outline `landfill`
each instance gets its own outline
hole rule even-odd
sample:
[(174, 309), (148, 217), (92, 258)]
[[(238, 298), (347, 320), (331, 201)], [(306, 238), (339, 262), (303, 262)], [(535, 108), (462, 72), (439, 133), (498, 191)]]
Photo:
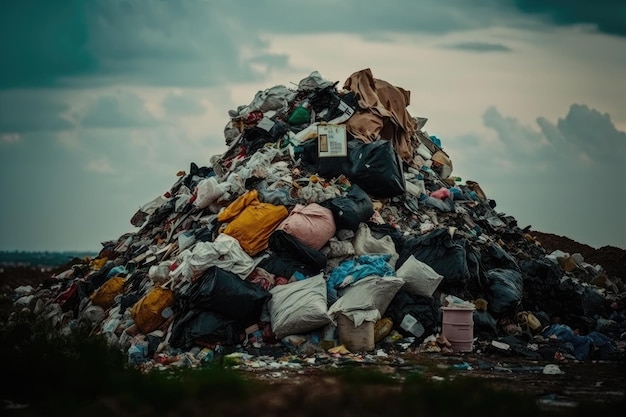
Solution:
[[(76, 260), (37, 288), (17, 287), (14, 305), (48, 321), (54, 331), (63, 336), (81, 328), (106, 338), (109, 345), (126, 353), (129, 364), (145, 371), (175, 367), (197, 367), (220, 358), (244, 366), (278, 369), (346, 359), (375, 361), (400, 352), (430, 353), (496, 351), (535, 359), (610, 360), (623, 358), (626, 333), (623, 277), (609, 276), (601, 266), (589, 264), (579, 253), (547, 252), (533, 236), (530, 227), (520, 228), (513, 216), (496, 211), (497, 203), (478, 182), (455, 177), (452, 161), (439, 138), (424, 130), (428, 118), (409, 115), (410, 91), (376, 78), (369, 68), (351, 73), (342, 86), (314, 71), (295, 86), (278, 85), (256, 93), (250, 103), (229, 111), (224, 131), (226, 151), (179, 171), (167, 191), (140, 206), (129, 221), (136, 230), (104, 243), (97, 257)], [(552, 364), (545, 372), (559, 372)]]

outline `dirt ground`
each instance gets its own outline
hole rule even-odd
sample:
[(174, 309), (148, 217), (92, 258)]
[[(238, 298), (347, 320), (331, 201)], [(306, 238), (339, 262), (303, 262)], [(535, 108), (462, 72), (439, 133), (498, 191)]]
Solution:
[[(439, 380), (462, 378), (479, 378), (495, 388), (527, 393), (549, 406), (567, 407), (571, 404), (583, 401), (602, 403), (624, 403), (626, 392), (626, 365), (624, 361), (589, 361), (583, 362), (565, 359), (560, 361), (548, 362), (530, 360), (517, 356), (481, 351), (459, 354), (417, 353), (409, 350), (392, 359), (371, 364), (347, 361), (344, 367), (367, 368), (390, 376), (394, 379), (403, 380), (409, 375), (416, 372), (424, 377)], [(266, 384), (275, 385), (278, 390), (305, 392), (312, 396), (326, 391), (338, 381), (325, 366), (304, 366), (297, 369), (266, 369), (242, 368), (240, 373)], [(580, 253), (588, 263), (601, 265), (609, 276), (624, 279), (626, 268), (626, 250), (610, 247), (596, 249), (576, 242), (566, 237), (532, 231), (532, 235), (549, 253), (557, 249), (571, 254)], [(12, 289), (21, 285), (36, 286), (49, 277), (49, 273), (21, 268), (2, 268), (0, 272), (0, 309), (5, 319), (12, 306), (10, 295)], [(556, 374), (544, 372), (549, 369), (557, 370)], [(57, 271), (64, 270), (62, 265)], [(304, 391), (301, 387), (310, 387)]]
[[(351, 363), (340, 367), (350, 367), (379, 372), (401, 382), (413, 373), (434, 381), (446, 381), (465, 378), (477, 378), (496, 390), (506, 390), (529, 395), (545, 405), (560, 408), (583, 402), (601, 404), (613, 404), (626, 401), (626, 363), (622, 361), (590, 361), (584, 362), (568, 360), (552, 362), (530, 360), (519, 357), (480, 352), (445, 354), (407, 352), (401, 355), (402, 363), (398, 363), (397, 359), (386, 363), (382, 361), (376, 364)], [(281, 390), (292, 389), (299, 386), (314, 387), (322, 383), (327, 386), (337, 384), (337, 379), (332, 377), (333, 370), (329, 372), (330, 368), (322, 366), (312, 366), (296, 370), (273, 370), (244, 368), (240, 371), (248, 377), (281, 387)]]
[(571, 254), (580, 253), (586, 262), (593, 265), (600, 265), (610, 277), (617, 277), (626, 282), (626, 250), (611, 246), (606, 246), (596, 249), (590, 246), (579, 243), (567, 237), (543, 232), (534, 231), (530, 233), (549, 253), (558, 250)]

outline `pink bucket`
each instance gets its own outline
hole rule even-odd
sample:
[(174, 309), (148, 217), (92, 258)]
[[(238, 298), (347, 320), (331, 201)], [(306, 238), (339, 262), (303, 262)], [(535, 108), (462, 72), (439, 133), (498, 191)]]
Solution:
[(473, 313), (474, 309), (470, 308), (442, 307), (443, 314), (442, 323), (442, 333), (450, 343), (454, 352), (471, 352), (473, 349)]

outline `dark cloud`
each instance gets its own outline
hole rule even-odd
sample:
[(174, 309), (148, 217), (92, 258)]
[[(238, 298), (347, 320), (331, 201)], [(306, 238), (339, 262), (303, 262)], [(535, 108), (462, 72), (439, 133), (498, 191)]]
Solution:
[(518, 9), (526, 13), (540, 16), (549, 21), (558, 25), (583, 24), (592, 24), (601, 32), (613, 35), (622, 36), (626, 36), (626, 3), (622, 0), (597, 0), (593, 1), (583, 0), (515, 0), (515, 4)]
[(500, 114), (498, 110), (494, 107), (490, 107), (485, 112), (483, 116), (484, 125), (496, 131), (503, 144), (517, 155), (522, 154), (529, 155), (535, 153), (537, 149), (545, 145), (545, 139), (541, 133), (534, 131), (528, 127), (523, 125), (514, 117), (506, 117)]
[(600, 164), (615, 164), (626, 178), (626, 133), (621, 131), (617, 130), (611, 119), (609, 114), (600, 112), (585, 105), (573, 104), (565, 118), (560, 118), (555, 126), (543, 119), (537, 121), (546, 137), (555, 147), (566, 146), (572, 154), (589, 159), (591, 163)]
[(69, 108), (68, 104), (55, 97), (44, 92), (22, 91), (0, 91), (0, 133), (19, 133), (43, 131), (56, 131), (72, 129), (73, 125), (62, 116)]
[(200, 102), (197, 97), (192, 97), (185, 93), (175, 94), (172, 93), (166, 96), (162, 104), (168, 115), (181, 116), (190, 116), (199, 115), (203, 113), (205, 109)]
[(539, 131), (523, 125), (515, 118), (502, 116), (494, 106), (486, 110), (483, 117), (484, 124), (497, 132), (499, 139), (511, 157), (532, 157), (536, 163), (564, 163), (559, 169), (575, 170), (600, 169), (610, 171), (626, 180), (626, 133), (617, 129), (608, 114), (604, 114), (585, 105), (573, 104), (564, 118), (559, 118), (555, 125), (543, 117), (536, 118)]
[(43, 0), (0, 1), (0, 49), (2, 53), (2, 65), (0, 65), (0, 88), (54, 86), (63, 78), (88, 74), (97, 69), (97, 60), (89, 46), (90, 30), (87, 18), (87, 2), (82, 0), (64, 0), (52, 2)]
[(201, 0), (61, 0), (53, 2), (45, 0), (3, 1), (0, 6), (0, 46), (3, 52), (3, 65), (0, 69), (0, 89), (60, 86), (103, 86), (122, 83), (127, 84), (169, 86), (215, 86), (227, 82), (256, 81), (267, 75), (269, 69), (290, 67), (286, 55), (270, 53), (268, 40), (271, 34), (350, 33), (369, 39), (388, 39), (388, 33), (425, 33), (438, 34), (501, 25), (504, 19), (515, 19), (512, 7), (497, 7), (497, 2), (481, 0), (472, 1), (452, 0), (443, 6), (435, 0), (417, 2), (404, 0), (348, 0), (328, 6), (314, 2), (297, 2), (286, 0), (268, 0), (252, 2), (220, 2)]
[(472, 52), (510, 52), (511, 48), (499, 43), (477, 42), (463, 42), (444, 46), (449, 49), (454, 49)]
[[(291, 0), (268, 0), (242, 3), (198, 0), (57, 0), (0, 1), (0, 48), (3, 52), (3, 64), (0, 68), (0, 89), (60, 86), (101, 86), (121, 83), (158, 86), (215, 86), (227, 82), (255, 81), (263, 78), (271, 69), (289, 67), (288, 57), (269, 52), (267, 39), (273, 33), (352, 33), (368, 39), (388, 39), (389, 33), (414, 33), (443, 34), (458, 31), (523, 24), (519, 16), (539, 15), (556, 24), (589, 23), (597, 25), (598, 30), (622, 36), (626, 35), (624, 2), (603, 0), (595, 2), (534, 1), (498, 2), (494, 0), (451, 0), (444, 6), (435, 0), (414, 1), (402, 0), (348, 0), (328, 6), (314, 2), (295, 2)], [(472, 51), (507, 51), (505, 45), (467, 42), (452, 47)]]
[[(488, 164), (480, 169), (486, 184), (494, 189), (494, 198), (506, 195), (513, 215), (535, 220), (535, 229), (569, 236), (584, 243), (597, 247), (609, 244), (626, 248), (626, 194), (616, 190), (616, 184), (623, 184), (626, 179), (626, 133), (617, 130), (610, 117), (584, 105), (573, 104), (566, 116), (553, 124), (545, 118), (538, 118), (539, 131), (520, 123), (516, 118), (503, 116), (494, 108), (487, 109), (484, 116), (485, 125), (496, 131), (499, 142), (495, 154), (483, 149), (483, 157)], [(497, 164), (503, 158), (507, 159), (503, 164)], [(511, 169), (501, 169), (502, 165)]]
[(253, 22), (256, 27), (274, 32), (293, 33), (355, 33), (369, 39), (384, 39), (385, 32), (446, 34), (452, 31), (485, 27), (497, 22), (503, 14), (509, 14), (509, 9), (498, 9), (496, 0), (478, 0), (474, 1), (450, 0), (443, 5), (435, 0), (410, 1), (406, 0), (348, 0), (336, 2), (329, 6), (315, 2), (298, 2), (287, 0), (254, 1), (242, 8), (238, 2), (227, 2), (222, 9), (235, 13), (247, 22)]
[(44, 0), (25, 0), (0, 2), (0, 47), (3, 52), (3, 64), (0, 68), (0, 89), (31, 87), (108, 85), (120, 82), (147, 85), (176, 86), (214, 86), (226, 81), (244, 81), (258, 79), (263, 75), (256, 72), (248, 58), (242, 58), (242, 50), (250, 50), (259, 55), (269, 55), (264, 44), (251, 29), (255, 27), (254, 20), (247, 22), (241, 19), (236, 7), (223, 10), (221, 4), (200, 0), (134, 0), (62, 0), (51, 2)]
[(134, 94), (127, 93), (116, 96), (111, 95), (100, 97), (89, 105), (87, 112), (81, 120), (81, 126), (91, 128), (118, 128), (149, 127), (157, 124), (157, 120), (149, 114), (142, 99)]

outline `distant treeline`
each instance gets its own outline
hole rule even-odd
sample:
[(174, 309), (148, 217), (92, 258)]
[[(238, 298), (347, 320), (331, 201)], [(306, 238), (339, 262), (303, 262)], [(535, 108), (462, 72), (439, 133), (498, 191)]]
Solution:
[(96, 252), (90, 252), (70, 251), (56, 252), (42, 251), (38, 252), (20, 251), (0, 251), (0, 265), (10, 266), (22, 265), (20, 266), (51, 267), (62, 265), (75, 258), (83, 258), (87, 256), (91, 257), (95, 257), (99, 254)]

